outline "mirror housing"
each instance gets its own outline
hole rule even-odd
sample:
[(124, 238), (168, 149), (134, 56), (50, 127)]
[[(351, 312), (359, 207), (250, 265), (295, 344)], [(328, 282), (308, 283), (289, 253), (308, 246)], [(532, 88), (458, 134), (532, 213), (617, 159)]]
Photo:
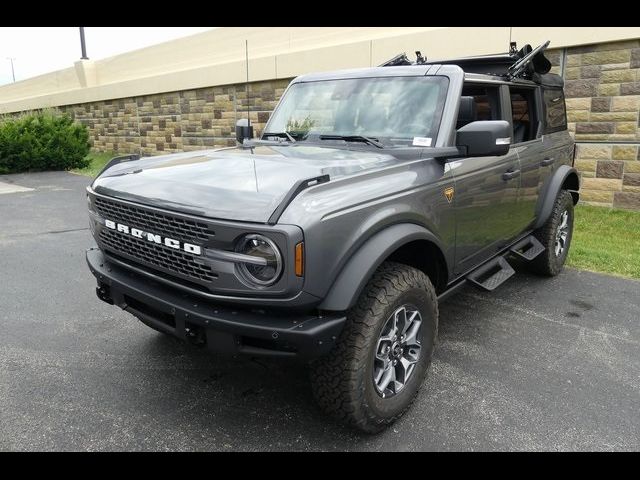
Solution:
[(241, 119), (236, 122), (235, 134), (236, 132), (236, 139), (239, 144), (243, 144), (245, 139), (252, 139), (254, 135), (253, 128), (250, 124), (248, 119)]
[(511, 142), (511, 127), (508, 121), (501, 120), (490, 121), (474, 121), (464, 126), (457, 130), (456, 145), (466, 150), (466, 156), (501, 156), (508, 153)]

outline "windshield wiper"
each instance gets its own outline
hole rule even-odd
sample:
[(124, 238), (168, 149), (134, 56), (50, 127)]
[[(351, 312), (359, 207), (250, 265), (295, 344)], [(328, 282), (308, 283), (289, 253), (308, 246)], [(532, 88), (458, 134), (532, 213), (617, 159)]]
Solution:
[(374, 146), (378, 148), (384, 148), (384, 145), (375, 138), (368, 137), (359, 135), (320, 135), (320, 140), (343, 140), (349, 142), (363, 142)]
[(296, 141), (294, 137), (287, 132), (285, 130), (284, 132), (272, 133), (265, 133), (264, 132), (263, 137), (279, 137), (288, 139), (290, 142), (295, 143)]

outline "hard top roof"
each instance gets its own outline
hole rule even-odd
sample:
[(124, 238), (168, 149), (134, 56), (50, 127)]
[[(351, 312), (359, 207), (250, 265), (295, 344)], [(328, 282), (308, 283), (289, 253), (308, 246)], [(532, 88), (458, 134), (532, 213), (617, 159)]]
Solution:
[(510, 77), (510, 69), (516, 62), (522, 58), (517, 56), (512, 53), (466, 57), (454, 59), (431, 61), (425, 61), (423, 65), (458, 65), (468, 74), (473, 74), (491, 76), (513, 81), (526, 80), (546, 86), (561, 88), (564, 86), (564, 80), (560, 75), (549, 73), (551, 65), (541, 52), (539, 55), (543, 58), (540, 62), (545, 62), (544, 66), (530, 68), (521, 76)]
[(294, 82), (308, 82), (312, 81), (391, 76), (418, 76), (444, 74), (448, 73), (452, 74), (464, 72), (466, 80), (489, 80), (510, 83), (532, 83), (557, 88), (562, 88), (564, 84), (562, 77), (549, 72), (551, 64), (543, 53), (550, 42), (546, 43), (534, 49), (527, 45), (517, 52), (513, 42), (510, 53), (457, 58), (429, 61), (423, 58), (420, 52), (416, 52), (417, 59), (415, 63), (411, 62), (404, 53), (396, 56), (378, 67), (373, 67), (306, 74), (296, 78)]
[[(477, 81), (489, 80), (504, 83), (518, 83), (539, 84), (556, 88), (562, 88), (564, 84), (562, 77), (555, 74), (534, 74), (534, 78), (528, 79), (518, 78), (510, 80), (504, 76), (491, 72), (475, 72), (467, 70), (451, 61), (446, 63), (430, 62), (424, 65), (417, 65), (382, 67), (370, 67), (311, 73), (296, 77), (293, 83), (323, 81), (345, 79), (402, 76), (415, 76), (436, 75), (446, 73), (453, 73), (459, 67), (466, 80)], [(441, 67), (450, 67), (445, 69)]]

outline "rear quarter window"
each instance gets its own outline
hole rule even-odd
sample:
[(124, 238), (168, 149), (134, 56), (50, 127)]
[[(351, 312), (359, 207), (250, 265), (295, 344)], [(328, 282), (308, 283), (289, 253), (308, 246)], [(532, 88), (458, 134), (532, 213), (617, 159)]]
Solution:
[(561, 89), (543, 89), (543, 97), (545, 121), (545, 126), (544, 133), (551, 133), (563, 130), (567, 128), (566, 113), (564, 94)]

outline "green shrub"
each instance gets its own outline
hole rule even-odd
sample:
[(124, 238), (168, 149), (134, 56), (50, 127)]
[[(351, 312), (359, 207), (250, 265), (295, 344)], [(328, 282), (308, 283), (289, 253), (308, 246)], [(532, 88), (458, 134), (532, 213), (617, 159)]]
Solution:
[(0, 173), (10, 173), (28, 171), (55, 170), (63, 170), (86, 167), (89, 161), (86, 157), (90, 148), (88, 130), (86, 126), (74, 122), (70, 116), (49, 111), (25, 114), (18, 117), (6, 117), (0, 120)]

